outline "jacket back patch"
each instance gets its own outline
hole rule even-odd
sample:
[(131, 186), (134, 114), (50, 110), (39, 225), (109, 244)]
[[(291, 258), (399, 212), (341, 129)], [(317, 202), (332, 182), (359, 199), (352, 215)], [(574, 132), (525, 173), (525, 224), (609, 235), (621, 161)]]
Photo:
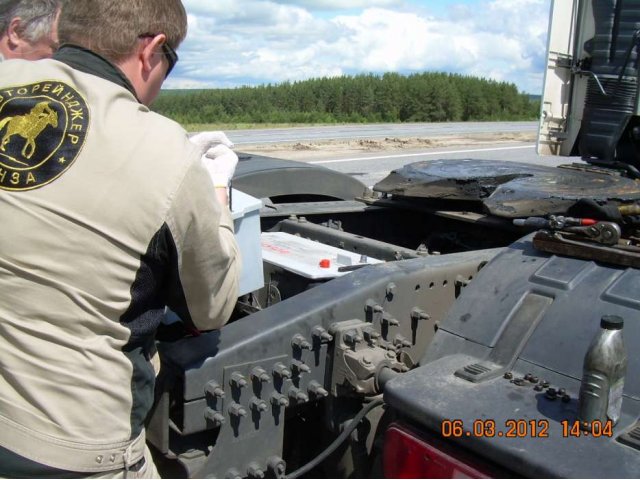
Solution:
[(49, 81), (0, 89), (0, 189), (12, 191), (31, 190), (49, 184), (58, 178), (72, 166), (84, 143), (89, 123), (89, 112), (85, 99), (72, 87), (61, 82)]

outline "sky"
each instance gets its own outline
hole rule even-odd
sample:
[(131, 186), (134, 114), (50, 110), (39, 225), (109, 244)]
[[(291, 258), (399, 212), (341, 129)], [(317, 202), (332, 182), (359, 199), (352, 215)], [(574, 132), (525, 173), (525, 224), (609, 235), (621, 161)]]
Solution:
[(551, 0), (201, 0), (182, 0), (188, 15), (189, 33), (178, 51), (180, 60), (163, 88), (224, 88), (298, 81), (312, 78), (387, 72), (410, 74), (416, 72), (448, 72), (514, 83), (521, 92), (541, 94), (546, 54), (546, 37)]

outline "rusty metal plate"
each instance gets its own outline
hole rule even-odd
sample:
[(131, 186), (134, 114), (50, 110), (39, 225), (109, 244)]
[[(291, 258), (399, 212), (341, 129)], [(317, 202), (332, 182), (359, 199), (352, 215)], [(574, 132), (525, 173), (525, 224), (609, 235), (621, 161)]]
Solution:
[(374, 186), (374, 190), (404, 197), (460, 200), (481, 202), (485, 210), (494, 215), (510, 218), (551, 214), (562, 214), (578, 200), (585, 197), (601, 200), (628, 202), (640, 200), (640, 184), (633, 180), (617, 176), (505, 161), (464, 159), (460, 160), (441, 160), (417, 162), (394, 171), (390, 175)]

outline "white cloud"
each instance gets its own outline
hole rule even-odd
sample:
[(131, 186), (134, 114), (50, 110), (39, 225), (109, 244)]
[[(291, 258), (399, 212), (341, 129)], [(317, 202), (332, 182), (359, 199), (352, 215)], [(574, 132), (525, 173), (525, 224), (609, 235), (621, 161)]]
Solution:
[[(479, 1), (472, 5), (453, 3), (447, 17), (435, 15), (404, 1), (390, 0), (293, 0), (287, 1), (253, 0), (184, 0), (189, 17), (189, 36), (179, 51), (181, 59), (178, 67), (166, 83), (166, 88), (186, 88), (270, 83), (341, 74), (426, 71), (443, 71), (474, 75), (516, 83), (520, 89), (534, 93), (540, 92), (545, 55), (549, 0), (503, 0)], [(321, 16), (313, 13), (325, 9)], [(365, 9), (351, 10), (366, 5)]]
[(301, 6), (310, 10), (344, 10), (380, 6), (388, 7), (395, 6), (402, 4), (402, 1), (394, 0), (281, 0), (276, 3), (289, 4)]

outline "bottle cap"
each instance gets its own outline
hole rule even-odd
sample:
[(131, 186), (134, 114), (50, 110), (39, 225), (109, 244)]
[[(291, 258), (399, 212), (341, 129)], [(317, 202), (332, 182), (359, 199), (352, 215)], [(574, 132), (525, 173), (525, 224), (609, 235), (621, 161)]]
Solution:
[(606, 329), (613, 330), (618, 330), (623, 328), (624, 322), (623, 318), (619, 316), (615, 315), (606, 315), (601, 318), (601, 327)]

